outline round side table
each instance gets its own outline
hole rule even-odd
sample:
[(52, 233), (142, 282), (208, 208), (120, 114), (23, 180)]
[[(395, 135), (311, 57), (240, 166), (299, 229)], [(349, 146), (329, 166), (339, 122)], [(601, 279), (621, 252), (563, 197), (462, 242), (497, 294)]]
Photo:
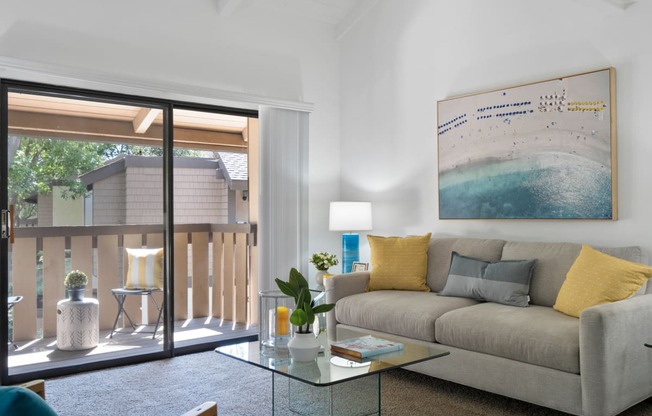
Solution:
[(80, 301), (72, 301), (68, 299), (62, 300), (57, 303), (57, 345), (58, 349), (71, 351), (88, 349), (96, 347), (99, 341), (99, 303), (97, 299), (91, 298), (85, 298)]

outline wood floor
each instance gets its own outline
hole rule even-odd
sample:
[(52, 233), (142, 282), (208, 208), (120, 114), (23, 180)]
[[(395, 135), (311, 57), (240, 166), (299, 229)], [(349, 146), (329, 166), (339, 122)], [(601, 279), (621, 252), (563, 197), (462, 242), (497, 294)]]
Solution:
[[(131, 332), (131, 328), (118, 330), (110, 339), (110, 330), (100, 332), (99, 343), (97, 347), (88, 350), (76, 351), (64, 351), (57, 349), (56, 338), (45, 338), (32, 341), (16, 342), (17, 350), (9, 345), (9, 375), (17, 375), (26, 373), (75, 365), (81, 365), (93, 362), (102, 361), (147, 353), (162, 351), (163, 345), (163, 333), (161, 329), (157, 332), (156, 337), (152, 340), (152, 333), (147, 334), (141, 332), (153, 330), (153, 326), (139, 326), (135, 332)], [(258, 335), (258, 328), (212, 318), (198, 318), (175, 322), (174, 338), (175, 342), (175, 348), (184, 347), (201, 343), (214, 343)]]

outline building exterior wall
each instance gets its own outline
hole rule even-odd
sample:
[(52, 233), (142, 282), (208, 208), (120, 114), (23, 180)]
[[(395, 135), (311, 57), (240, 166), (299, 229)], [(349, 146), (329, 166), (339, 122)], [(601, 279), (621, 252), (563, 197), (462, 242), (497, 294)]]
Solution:
[(75, 226), (84, 225), (84, 196), (78, 196), (75, 198), (70, 197), (64, 198), (64, 190), (68, 187), (57, 186), (53, 186), (52, 199), (52, 226)]
[[(215, 169), (199, 169), (177, 168), (174, 172), (174, 188), (175, 224), (192, 223), (228, 223), (228, 191), (226, 181), (216, 178)], [(136, 167), (129, 167), (126, 171), (126, 224), (161, 224), (163, 220), (163, 211), (162, 172), (161, 168)]]
[(246, 194), (248, 196), (245, 198), (242, 190), (237, 190), (233, 193), (235, 193), (235, 221), (239, 223), (249, 223), (249, 211), (248, 190)]
[(38, 194), (37, 215), (37, 226), (42, 227), (49, 226), (53, 226), (53, 199), (52, 193), (47, 194)]
[(114, 225), (127, 224), (126, 219), (127, 209), (125, 196), (126, 180), (126, 174), (122, 172), (98, 181), (93, 184), (93, 219), (95, 225)]
[(216, 178), (216, 171), (212, 169), (196, 169), (180, 168), (174, 170), (174, 198), (175, 214), (174, 218), (175, 224), (192, 223), (203, 223), (224, 224), (228, 223), (228, 186), (225, 180)]

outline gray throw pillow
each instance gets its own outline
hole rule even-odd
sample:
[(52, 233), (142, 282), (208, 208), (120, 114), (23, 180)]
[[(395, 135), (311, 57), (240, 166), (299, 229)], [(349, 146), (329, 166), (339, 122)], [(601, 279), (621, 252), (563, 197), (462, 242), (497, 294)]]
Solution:
[(448, 279), (444, 288), (439, 294), (443, 296), (450, 296), (463, 297), (494, 302), (509, 305), (524, 307), (528, 306), (530, 282), (534, 265), (537, 260), (511, 260), (495, 262), (489, 262), (474, 258), (463, 256), (453, 251)]

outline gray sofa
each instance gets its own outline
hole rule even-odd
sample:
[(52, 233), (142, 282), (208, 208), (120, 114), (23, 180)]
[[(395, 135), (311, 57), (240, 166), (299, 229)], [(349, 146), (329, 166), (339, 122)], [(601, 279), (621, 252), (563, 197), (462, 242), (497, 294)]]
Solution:
[[(576, 415), (615, 415), (652, 396), (652, 351), (643, 344), (652, 341), (652, 297), (644, 288), (629, 299), (584, 309), (579, 319), (562, 314), (552, 308), (567, 272), (580, 252), (581, 245), (570, 243), (533, 243), (463, 238), (433, 238), (429, 246), (427, 282), (432, 292), (388, 290), (365, 292), (371, 273), (364, 272), (336, 275), (325, 280), (327, 302), (337, 305), (327, 316), (329, 335), (341, 328), (363, 329), (374, 335), (393, 334), (417, 342), (441, 344), (451, 355), (411, 366), (410, 370)], [(522, 308), (464, 298), (439, 296), (446, 282), (452, 251), (487, 261), (537, 259), (533, 272), (530, 288), (530, 305)], [(597, 248), (605, 253), (640, 263), (646, 263), (639, 247)]]

